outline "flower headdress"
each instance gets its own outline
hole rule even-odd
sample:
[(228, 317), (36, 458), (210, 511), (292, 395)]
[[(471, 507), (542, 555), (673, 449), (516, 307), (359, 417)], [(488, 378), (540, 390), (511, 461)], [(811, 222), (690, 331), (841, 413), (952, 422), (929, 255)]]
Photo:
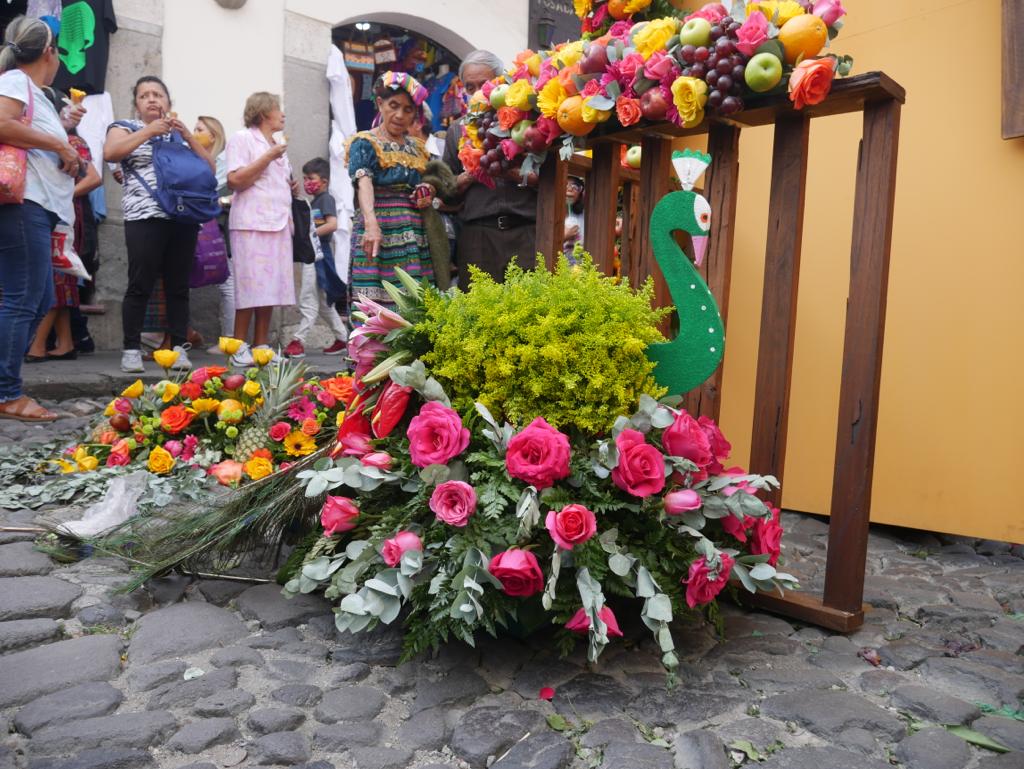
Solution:
[(427, 89), (423, 86), (412, 76), (404, 72), (386, 71), (380, 75), (377, 82), (378, 86), (394, 91), (405, 91), (411, 98), (415, 106), (420, 107), (429, 95)]

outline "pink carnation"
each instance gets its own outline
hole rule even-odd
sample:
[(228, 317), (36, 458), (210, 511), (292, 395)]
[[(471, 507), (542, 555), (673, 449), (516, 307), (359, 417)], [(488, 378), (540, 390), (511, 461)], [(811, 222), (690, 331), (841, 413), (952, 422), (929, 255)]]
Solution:
[(687, 579), (683, 581), (687, 584), (686, 592), (686, 601), (690, 608), (706, 604), (713, 600), (722, 590), (726, 586), (734, 561), (732, 557), (725, 553), (719, 553), (721, 564), (716, 572), (711, 571), (707, 560), (704, 556), (700, 556), (691, 564)]
[(288, 417), (297, 422), (301, 422), (315, 417), (315, 404), (305, 396), (292, 403), (287, 412)]
[[(590, 620), (585, 608), (580, 608), (569, 621), (565, 625), (566, 629), (579, 634), (587, 634), (590, 628)], [(617, 619), (612, 611), (609, 607), (605, 606), (598, 611), (598, 615), (607, 627), (607, 637), (622, 637), (622, 633), (617, 623)]]
[(169, 440), (164, 443), (163, 448), (175, 458), (178, 458), (181, 454), (183, 450), (183, 444), (177, 440)]
[(183, 441), (183, 447), (181, 457), (182, 461), (188, 461), (192, 460), (198, 448), (199, 441), (196, 435), (187, 435)]

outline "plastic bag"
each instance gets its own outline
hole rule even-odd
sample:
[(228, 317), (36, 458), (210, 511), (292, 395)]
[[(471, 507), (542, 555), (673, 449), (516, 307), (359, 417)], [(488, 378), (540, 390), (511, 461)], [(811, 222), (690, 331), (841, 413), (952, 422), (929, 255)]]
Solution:
[(95, 537), (120, 525), (138, 513), (137, 503), (142, 494), (146, 491), (151, 474), (147, 471), (137, 471), (125, 476), (115, 477), (108, 488), (103, 499), (86, 508), (81, 519), (66, 522), (57, 527), (58, 531), (69, 534), (80, 539)]
[(74, 237), (73, 228), (60, 222), (51, 233), (51, 260), (53, 268), (57, 270), (85, 280), (90, 280), (91, 276), (85, 268), (81, 259), (75, 251), (73, 245)]
[(212, 220), (203, 224), (199, 231), (196, 250), (190, 277), (190, 288), (197, 288), (210, 285), (218, 285), (224, 283), (229, 276), (228, 255), (226, 244), (216, 220)]

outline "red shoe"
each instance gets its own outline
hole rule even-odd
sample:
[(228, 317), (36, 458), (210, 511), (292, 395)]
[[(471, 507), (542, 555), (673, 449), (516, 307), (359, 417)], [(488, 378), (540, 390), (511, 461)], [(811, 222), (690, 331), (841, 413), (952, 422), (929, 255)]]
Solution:
[(303, 344), (298, 339), (293, 339), (286, 347), (284, 351), (284, 356), (291, 358), (301, 358), (305, 357), (305, 352)]
[(322, 350), (323, 354), (328, 355), (340, 355), (347, 351), (347, 343), (341, 340), (337, 340), (330, 346)]

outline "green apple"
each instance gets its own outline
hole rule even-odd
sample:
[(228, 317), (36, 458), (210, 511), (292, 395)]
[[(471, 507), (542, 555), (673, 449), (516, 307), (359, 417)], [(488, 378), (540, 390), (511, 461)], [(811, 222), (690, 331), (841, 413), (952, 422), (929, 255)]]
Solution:
[(511, 139), (518, 145), (522, 147), (526, 142), (526, 132), (535, 122), (531, 120), (525, 119), (518, 122), (511, 130)]
[(783, 66), (781, 60), (771, 53), (765, 52), (754, 55), (748, 62), (744, 72), (745, 82), (751, 90), (759, 93), (769, 91), (779, 83), (783, 74)]
[(491, 91), (490, 100), (491, 106), (496, 109), (499, 109), (506, 106), (505, 98), (510, 86), (506, 84), (500, 84)]
[(640, 145), (634, 145), (627, 150), (626, 157), (626, 162), (629, 167), (634, 169), (638, 169), (641, 167), (642, 155), (642, 150)]
[(692, 45), (696, 47), (708, 46), (711, 39), (711, 26), (710, 22), (703, 18), (695, 17), (683, 24), (679, 34), (679, 40), (681, 45)]

